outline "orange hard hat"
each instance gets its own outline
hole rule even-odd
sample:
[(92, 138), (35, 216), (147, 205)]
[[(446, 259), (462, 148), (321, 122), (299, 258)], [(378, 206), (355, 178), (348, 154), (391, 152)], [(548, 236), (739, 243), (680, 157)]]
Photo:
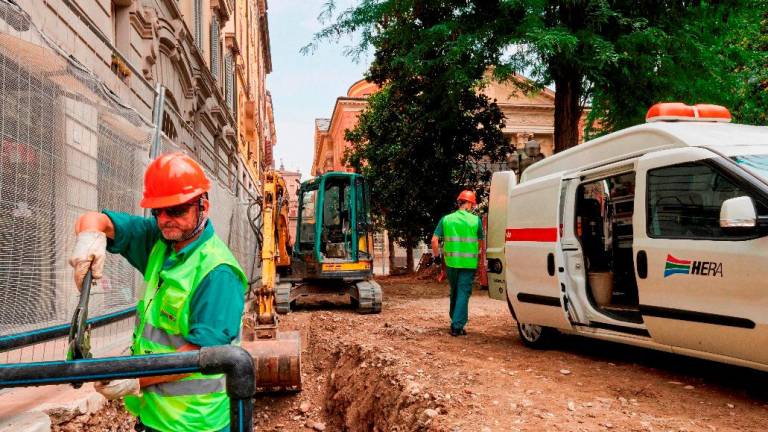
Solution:
[(182, 204), (208, 191), (211, 186), (201, 166), (190, 157), (182, 153), (170, 153), (161, 155), (151, 162), (145, 171), (143, 199), (139, 203), (142, 208), (164, 208)]
[(467, 190), (463, 190), (459, 195), (457, 199), (457, 201), (464, 201), (469, 202), (473, 204), (477, 204), (476, 199), (475, 193), (473, 191)]

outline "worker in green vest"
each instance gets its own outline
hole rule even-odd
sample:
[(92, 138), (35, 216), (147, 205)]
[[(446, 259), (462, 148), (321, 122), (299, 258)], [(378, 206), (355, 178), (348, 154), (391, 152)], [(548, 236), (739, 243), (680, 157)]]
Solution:
[(458, 210), (442, 218), (435, 229), (431, 242), (433, 256), (439, 265), (440, 259), (440, 241), (443, 241), (444, 258), (450, 287), (450, 305), (449, 314), (451, 321), (450, 335), (454, 336), (466, 335), (465, 326), (468, 320), (468, 304), (472, 291), (472, 286), (477, 268), (480, 248), (484, 247), (482, 223), (479, 217), (471, 212), (477, 203), (475, 193), (464, 189), (457, 198)]
[[(238, 343), (247, 281), (245, 274), (226, 244), (216, 234), (208, 217), (210, 205), (208, 198), (210, 183), (201, 167), (189, 157), (180, 153), (162, 155), (150, 163), (146, 170), (144, 191), (140, 206), (151, 209), (152, 217), (148, 218), (110, 211), (86, 213), (79, 217), (75, 227), (77, 237), (70, 263), (74, 269), (75, 281), (79, 288), (90, 267), (95, 280), (102, 276), (107, 251), (121, 255), (145, 276), (146, 289), (137, 306), (137, 316), (132, 345), (132, 355), (156, 354), (197, 350), (201, 347)], [(125, 407), (140, 418), (137, 430), (169, 432), (229, 431), (229, 403), (223, 375), (192, 374), (117, 380), (95, 384), (96, 390), (108, 399), (124, 398)]]

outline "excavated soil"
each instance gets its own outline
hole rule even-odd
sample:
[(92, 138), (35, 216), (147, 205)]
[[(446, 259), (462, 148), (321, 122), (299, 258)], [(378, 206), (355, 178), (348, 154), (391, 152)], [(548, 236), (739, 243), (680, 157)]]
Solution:
[(129, 413), (125, 411), (122, 405), (119, 401), (109, 401), (96, 413), (92, 414), (69, 411), (60, 411), (48, 412), (51, 419), (52, 432), (99, 432), (103, 431), (116, 432), (134, 432), (135, 419)]
[(576, 337), (562, 337), (554, 350), (539, 351), (523, 347), (505, 303), (489, 299), (486, 292), (476, 291), (470, 302), (470, 320), (465, 338), (449, 336), (447, 285), (420, 278), (392, 277), (379, 279), (384, 289), (384, 311), (377, 315), (357, 315), (344, 297), (331, 296), (300, 302), (296, 311), (282, 318), (281, 329), (301, 331), (303, 351), (303, 392), (286, 395), (262, 395), (255, 400), (254, 430), (261, 431), (568, 431), (768, 431), (768, 374), (675, 355)]

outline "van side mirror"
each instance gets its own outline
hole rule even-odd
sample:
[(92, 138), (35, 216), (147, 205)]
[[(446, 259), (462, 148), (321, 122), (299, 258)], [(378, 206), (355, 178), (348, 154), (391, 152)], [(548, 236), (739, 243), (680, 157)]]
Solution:
[(754, 228), (757, 226), (757, 217), (754, 202), (749, 196), (742, 196), (725, 200), (722, 204), (720, 212), (720, 227), (725, 229)]

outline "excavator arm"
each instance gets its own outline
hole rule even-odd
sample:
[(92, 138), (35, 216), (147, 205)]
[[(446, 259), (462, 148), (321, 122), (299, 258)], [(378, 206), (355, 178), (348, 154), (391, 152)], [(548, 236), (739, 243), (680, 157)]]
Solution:
[(290, 266), (290, 256), (287, 251), (289, 242), (287, 225), (288, 213), (288, 195), (284, 179), (276, 172), (270, 171), (265, 174), (262, 209), (262, 219), (263, 223), (261, 259), (262, 267), (262, 284), (258, 291), (255, 299), (256, 303), (256, 322), (260, 325), (267, 325), (276, 324), (277, 318), (275, 310), (275, 286), (277, 279), (277, 267)]
[(268, 171), (265, 175), (263, 184), (261, 208), (261, 284), (256, 289), (248, 303), (244, 322), (242, 347), (252, 353), (256, 369), (257, 383), (264, 383), (258, 388), (266, 391), (283, 390), (300, 390), (301, 386), (300, 362), (301, 350), (299, 332), (278, 332), (278, 316), (276, 310), (275, 286), (278, 280), (278, 267), (290, 266), (291, 258), (288, 252), (288, 205), (289, 197), (284, 179), (276, 171)]

